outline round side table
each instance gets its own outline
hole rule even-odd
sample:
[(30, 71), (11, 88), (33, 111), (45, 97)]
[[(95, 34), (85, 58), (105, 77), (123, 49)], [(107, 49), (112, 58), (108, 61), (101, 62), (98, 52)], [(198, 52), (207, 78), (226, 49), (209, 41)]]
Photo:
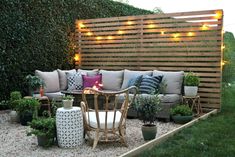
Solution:
[(74, 107), (71, 109), (58, 108), (56, 114), (56, 120), (57, 136), (58, 144), (60, 147), (67, 148), (72, 148), (80, 145), (83, 144), (84, 139), (83, 136), (84, 129), (83, 126), (83, 121), (82, 112), (80, 108), (81, 107)]

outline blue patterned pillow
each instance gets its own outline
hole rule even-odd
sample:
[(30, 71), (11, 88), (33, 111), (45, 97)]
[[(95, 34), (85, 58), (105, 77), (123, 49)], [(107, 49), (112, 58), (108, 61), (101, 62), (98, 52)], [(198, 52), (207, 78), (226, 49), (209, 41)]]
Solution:
[(142, 80), (143, 75), (139, 75), (141, 76), (134, 77), (130, 79), (128, 83), (128, 87), (134, 86), (139, 87)]
[(83, 84), (82, 75), (87, 74), (83, 72), (68, 72), (66, 73), (67, 77), (68, 85), (68, 89), (66, 90), (82, 90), (83, 88)]
[(145, 77), (144, 75), (140, 84), (139, 92), (142, 94), (156, 94), (159, 90), (159, 86), (162, 80), (162, 77), (164, 77), (160, 75), (158, 76), (151, 76), (145, 75)]

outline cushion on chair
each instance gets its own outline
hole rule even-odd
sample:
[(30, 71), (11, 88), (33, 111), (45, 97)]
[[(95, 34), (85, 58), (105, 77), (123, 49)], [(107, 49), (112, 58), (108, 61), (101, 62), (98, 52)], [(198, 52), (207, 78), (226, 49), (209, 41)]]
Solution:
[(147, 75), (151, 76), (152, 75), (152, 71), (133, 71), (125, 69), (124, 72), (124, 77), (121, 89), (124, 89), (128, 87), (128, 84), (129, 80), (133, 78), (134, 77), (136, 77), (142, 75)]
[[(86, 112), (86, 116), (88, 121), (93, 128), (97, 128), (98, 127), (97, 123), (96, 114), (95, 112)], [(114, 115), (114, 111), (109, 111), (107, 115), (107, 128), (110, 129), (113, 127), (113, 121)], [(99, 112), (100, 127), (101, 129), (105, 129), (105, 120), (106, 112), (102, 111)], [(116, 129), (119, 125), (120, 120), (121, 116), (121, 112), (119, 111), (117, 111), (116, 114), (115, 122), (114, 126)], [(89, 115), (89, 120), (88, 117), (88, 113)]]
[(100, 70), (100, 72), (102, 75), (102, 77), (103, 89), (108, 90), (120, 90), (123, 77), (123, 70), (121, 71), (112, 71), (104, 70)]
[(59, 79), (58, 72), (56, 70), (51, 72), (43, 72), (39, 70), (36, 70), (35, 73), (35, 75), (39, 77), (43, 80), (44, 84), (44, 92), (56, 92), (60, 91)]
[(60, 90), (67, 90), (68, 86), (67, 78), (66, 73), (67, 72), (71, 72), (75, 73), (76, 72), (75, 69), (69, 70), (63, 70), (57, 69), (57, 70), (59, 77), (60, 86)]
[(161, 93), (170, 94), (181, 94), (181, 90), (183, 81), (184, 73), (183, 71), (176, 72), (160, 71), (154, 70), (153, 72), (153, 76), (156, 76), (163, 75), (163, 77), (162, 82), (166, 84), (166, 86), (165, 91), (161, 91)]
[(142, 94), (156, 94), (159, 90), (159, 86), (162, 80), (162, 76), (161, 75), (157, 76), (151, 76), (145, 75), (145, 77), (144, 75), (140, 84), (139, 91)]

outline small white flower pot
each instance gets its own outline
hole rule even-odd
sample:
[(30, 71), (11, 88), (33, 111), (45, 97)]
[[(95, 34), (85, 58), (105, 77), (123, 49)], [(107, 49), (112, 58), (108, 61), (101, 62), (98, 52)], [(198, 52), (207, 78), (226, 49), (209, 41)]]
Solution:
[(64, 109), (71, 109), (73, 105), (73, 100), (63, 100), (63, 105)]
[(196, 86), (184, 86), (184, 92), (185, 96), (196, 96), (198, 92), (198, 87)]

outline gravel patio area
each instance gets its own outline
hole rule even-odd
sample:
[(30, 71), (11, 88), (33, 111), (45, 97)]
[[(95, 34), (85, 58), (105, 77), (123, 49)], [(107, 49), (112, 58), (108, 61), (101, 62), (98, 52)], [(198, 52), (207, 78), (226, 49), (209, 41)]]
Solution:
[[(8, 113), (0, 111), (0, 157), (30, 157), (28, 156), (36, 157), (43, 157), (47, 156), (54, 157), (81, 157), (102, 156), (118, 156), (128, 151), (145, 143), (142, 136), (141, 129), (142, 122), (140, 120), (132, 119), (127, 119), (127, 131), (126, 129), (127, 137), (127, 142), (130, 147), (125, 147), (119, 143), (98, 143), (97, 147), (93, 151), (91, 146), (86, 142), (81, 146), (71, 149), (67, 149), (59, 148), (58, 146), (54, 146), (48, 149), (40, 148), (42, 147), (37, 146), (37, 140), (35, 136), (27, 136), (26, 133), (29, 127), (22, 126), (19, 124), (12, 124), (8, 122), (9, 118)], [(170, 131), (180, 126), (180, 125), (172, 123), (157, 122), (158, 130), (157, 137)]]

